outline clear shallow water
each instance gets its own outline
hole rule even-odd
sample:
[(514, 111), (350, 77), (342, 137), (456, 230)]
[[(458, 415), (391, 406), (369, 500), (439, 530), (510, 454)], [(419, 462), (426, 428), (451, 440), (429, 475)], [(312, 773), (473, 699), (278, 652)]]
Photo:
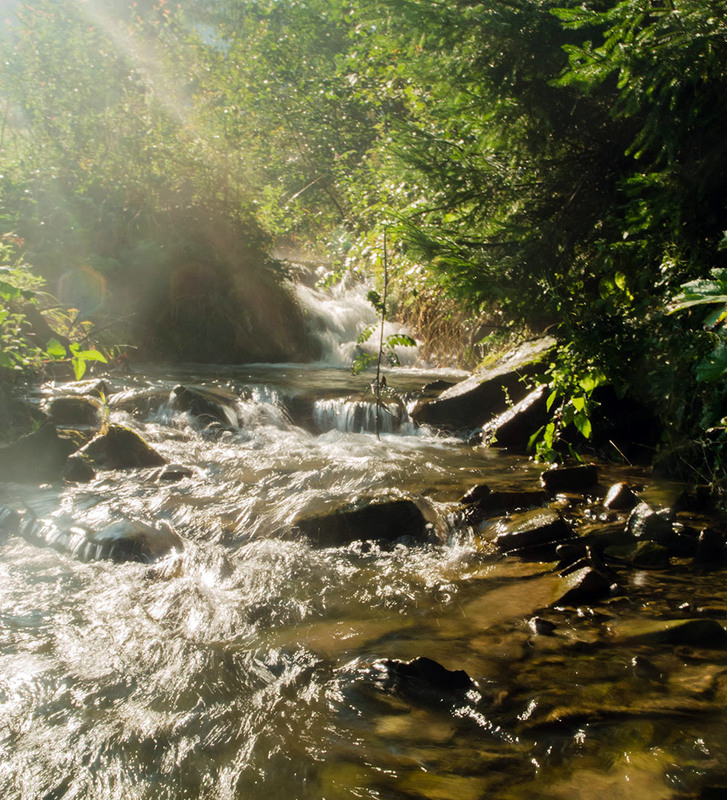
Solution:
[[(186, 542), (182, 555), (153, 565), (88, 563), (12, 536), (0, 546), (0, 795), (5, 798), (118, 800), (130, 798), (431, 798), (437, 800), (480, 798), (699, 797), (702, 790), (727, 783), (726, 724), (727, 655), (722, 651), (644, 644), (632, 626), (647, 620), (703, 615), (727, 619), (724, 572), (696, 573), (686, 565), (667, 572), (624, 572), (625, 594), (593, 610), (547, 610), (554, 580), (549, 566), (496, 557), (458, 518), (456, 501), (469, 486), (485, 481), (495, 488), (535, 488), (541, 468), (529, 461), (479, 449), (406, 424), (377, 441), (373, 433), (346, 429), (346, 402), (360, 402), (368, 378), (321, 366), (258, 365), (232, 368), (175, 367), (125, 379), (111, 387), (112, 420), (132, 425), (171, 461), (192, 468), (192, 476), (168, 485), (152, 482), (149, 471), (103, 472), (89, 485), (40, 487), (0, 484), (0, 503), (32, 508), (35, 514), (100, 526), (121, 516), (168, 521)], [(382, 491), (416, 499), (439, 534), (438, 545), (315, 549), (289, 535), (295, 515)], [(478, 693), (457, 703), (433, 704), (384, 692), (370, 670), (376, 659), (432, 657), (451, 669), (465, 669), (477, 684)], [(213, 380), (238, 394), (239, 431), (209, 430), (163, 401), (178, 382)], [(130, 387), (151, 389), (157, 399), (139, 411), (114, 406), (113, 394)], [(633, 471), (612, 469), (605, 480), (627, 477), (645, 485), (645, 497), (661, 501), (679, 488), (655, 485)], [(389, 372), (389, 382), (406, 394), (433, 377), (420, 370)], [(556, 637), (534, 636), (526, 623), (537, 612), (556, 623)], [(340, 423), (316, 430), (315, 399), (324, 398)]]

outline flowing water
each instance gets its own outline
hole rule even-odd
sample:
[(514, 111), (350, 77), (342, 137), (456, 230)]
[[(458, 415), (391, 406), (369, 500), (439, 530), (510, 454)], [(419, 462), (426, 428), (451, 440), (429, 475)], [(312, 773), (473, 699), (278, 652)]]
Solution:
[[(640, 635), (639, 625), (652, 620), (704, 615), (724, 621), (727, 611), (724, 571), (698, 573), (686, 565), (664, 572), (640, 570), (624, 573), (625, 592), (595, 609), (548, 609), (553, 566), (497, 556), (462, 521), (456, 501), (469, 486), (485, 482), (496, 488), (535, 488), (541, 468), (525, 459), (481, 449), (412, 425), (405, 410), (407, 395), (436, 376), (410, 367), (387, 373), (405, 401), (392, 401), (380, 442), (373, 433), (366, 377), (353, 378), (343, 366), (257, 365), (221, 369), (201, 366), (162, 368), (111, 381), (111, 420), (133, 426), (168, 459), (192, 470), (178, 482), (160, 483), (149, 470), (100, 472), (91, 483), (35, 487), (0, 483), (0, 503), (96, 527), (120, 517), (168, 521), (186, 542), (182, 554), (154, 564), (89, 562), (9, 536), (0, 547), (0, 796), (8, 800), (268, 799), (419, 798), (458, 800), (485, 798), (709, 798), (727, 784), (727, 657), (722, 649), (662, 646)], [(295, 516), (382, 492), (415, 499), (433, 525), (438, 541), (427, 544), (361, 545), (317, 549), (289, 534)], [(441, 701), (392, 693), (383, 687), (372, 665), (381, 658), (410, 659), (429, 656), (450, 669), (465, 669), (478, 686), (465, 697)], [(206, 426), (166, 400), (178, 383), (212, 383), (235, 392), (240, 425), (230, 430)], [(612, 468), (603, 480), (627, 477), (658, 505), (677, 489), (653, 484), (632, 470)], [(537, 613), (555, 624), (555, 636), (536, 636), (527, 623)], [(112, 402), (127, 389), (153, 398), (140, 408)], [(62, 389), (47, 384), (45, 396)]]

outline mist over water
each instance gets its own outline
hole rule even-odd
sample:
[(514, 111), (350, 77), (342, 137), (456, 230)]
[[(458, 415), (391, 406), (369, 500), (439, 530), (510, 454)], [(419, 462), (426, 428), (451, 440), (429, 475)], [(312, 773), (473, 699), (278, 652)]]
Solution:
[[(87, 562), (8, 534), (0, 545), (0, 794), (5, 798), (72, 800), (231, 799), (565, 797), (670, 797), (669, 769), (688, 787), (688, 764), (727, 766), (717, 744), (727, 731), (719, 716), (702, 724), (684, 711), (696, 686), (708, 681), (698, 661), (682, 666), (671, 652), (647, 653), (657, 675), (669, 675), (669, 686), (634, 671), (630, 646), (600, 644), (606, 637), (603, 619), (562, 616), (560, 638), (535, 642), (524, 622), (541, 607), (549, 591), (548, 566), (499, 558), (462, 522), (456, 501), (469, 486), (484, 482), (497, 489), (536, 485), (541, 468), (527, 460), (480, 449), (413, 425), (406, 410), (417, 389), (434, 376), (416, 368), (389, 370), (387, 380), (403, 399), (386, 413), (381, 441), (377, 441), (365, 392), (372, 375), (353, 376), (343, 366), (283, 365), (161, 367), (110, 382), (111, 420), (133, 427), (172, 463), (188, 467), (192, 473), (176, 482), (159, 482), (152, 470), (100, 472), (90, 484), (38, 487), (0, 483), (0, 502), (64, 524), (81, 523), (97, 529), (119, 518), (168, 522), (184, 541), (183, 551), (154, 564)], [(295, 517), (381, 494), (413, 499), (433, 527), (430, 544), (371, 544), (317, 549), (291, 531)], [(478, 691), (454, 704), (418, 702), (383, 691), (371, 665), (381, 658), (409, 659), (423, 655), (473, 676)], [(226, 388), (236, 395), (235, 426), (210, 425), (172, 406), (172, 391), (178, 383), (205, 383)], [(551, 725), (562, 707), (604, 712), (614, 704), (633, 709), (610, 721)], [(716, 591), (706, 575), (694, 585), (674, 579), (654, 615), (687, 596), (697, 598)], [(330, 352), (343, 361), (349, 332), (359, 327), (341, 311)], [(322, 316), (336, 317), (337, 302), (311, 294)], [(711, 677), (727, 674), (722, 655), (708, 665)], [(46, 397), (66, 390), (49, 383), (41, 391)], [(636, 603), (620, 612), (627, 618), (641, 615)], [(136, 396), (157, 398), (137, 405), (124, 400)], [(724, 590), (712, 595), (727, 608)]]

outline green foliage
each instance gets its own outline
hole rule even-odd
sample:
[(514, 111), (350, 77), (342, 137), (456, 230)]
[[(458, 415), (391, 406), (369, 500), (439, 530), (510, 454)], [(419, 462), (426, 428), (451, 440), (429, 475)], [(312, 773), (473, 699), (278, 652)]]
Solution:
[(699, 279), (687, 282), (682, 285), (682, 290), (674, 299), (670, 307), (671, 313), (704, 305), (717, 307), (711, 309), (704, 318), (702, 324), (705, 329), (712, 331), (713, 349), (696, 364), (695, 373), (698, 381), (710, 383), (720, 380), (727, 372), (727, 332), (723, 323), (727, 317), (727, 268), (716, 268), (711, 270), (713, 280)]
[[(88, 361), (107, 362), (106, 356), (95, 348), (84, 348), (80, 341), (67, 342), (67, 346), (61, 343), (58, 338), (44, 338), (44, 334), (57, 332), (47, 322), (38, 310), (41, 293), (42, 281), (32, 274), (29, 265), (20, 258), (18, 251), (24, 242), (14, 235), (6, 235), (0, 239), (0, 261), (5, 263), (0, 269), (0, 373), (18, 376), (25, 376), (43, 370), (50, 362), (70, 364), (76, 379), (80, 380), (85, 373)], [(63, 323), (60, 327), (67, 333), (71, 332), (73, 314), (56, 308), (55, 320)], [(66, 337), (58, 331), (57, 336)]]
[(559, 349), (547, 372), (548, 381), (551, 391), (546, 402), (547, 409), (552, 415), (551, 420), (531, 436), (528, 449), (534, 449), (537, 460), (551, 462), (560, 460), (565, 453), (580, 459), (577, 453), (579, 442), (573, 440), (571, 435), (574, 430), (585, 441), (592, 437), (592, 416), (599, 403), (592, 397), (594, 390), (608, 382), (606, 375), (592, 364), (585, 370), (570, 345)]

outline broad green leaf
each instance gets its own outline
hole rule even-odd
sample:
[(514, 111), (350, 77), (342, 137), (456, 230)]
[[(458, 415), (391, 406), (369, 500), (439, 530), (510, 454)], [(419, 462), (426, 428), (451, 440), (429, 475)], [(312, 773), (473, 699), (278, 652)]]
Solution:
[(711, 382), (721, 379), (727, 372), (727, 342), (721, 342), (715, 349), (715, 350), (699, 362), (695, 371), (698, 380), (704, 382)]
[(99, 351), (95, 349), (84, 350), (77, 353), (75, 357), (86, 361), (98, 361), (103, 363), (107, 363), (106, 357)]
[(550, 411), (553, 404), (559, 395), (557, 390), (553, 390), (549, 396), (546, 402), (546, 411)]
[(82, 359), (77, 358), (73, 358), (72, 362), (75, 378), (77, 381), (81, 379), (85, 373), (87, 368), (86, 362)]
[(67, 352), (65, 347), (56, 339), (50, 339), (46, 346), (46, 352), (51, 359), (60, 360), (66, 358)]
[(578, 412), (583, 412), (585, 408), (586, 402), (586, 398), (583, 396), (575, 396), (577, 397), (572, 397), (570, 401), (574, 407)]
[(592, 430), (591, 421), (585, 413), (579, 412), (574, 416), (573, 423), (581, 434), (586, 438), (590, 438)]

